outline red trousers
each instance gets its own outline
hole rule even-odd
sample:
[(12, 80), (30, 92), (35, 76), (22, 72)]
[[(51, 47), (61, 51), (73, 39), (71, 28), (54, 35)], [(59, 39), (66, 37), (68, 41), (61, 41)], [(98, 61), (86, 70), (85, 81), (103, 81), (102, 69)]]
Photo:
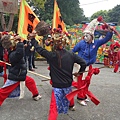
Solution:
[[(0, 88), (0, 106), (1, 106), (5, 99), (9, 96), (12, 91), (20, 85), (20, 82), (18, 82), (14, 84), (6, 87), (4, 88)], [(38, 88), (37, 90), (36, 84), (33, 78), (32, 78), (28, 76), (26, 76), (25, 84), (26, 86), (32, 94), (33, 96), (37, 96), (39, 93), (38, 92)]]
[[(77, 99), (81, 100), (85, 100), (87, 97), (85, 92), (84, 89), (80, 91), (77, 96)], [(77, 80), (78, 89), (85, 85), (85, 80), (82, 80), (82, 75), (80, 76), (78, 76), (78, 82)]]
[[(57, 108), (56, 101), (53, 89), (52, 91), (51, 100), (50, 104), (50, 108), (49, 113), (48, 120), (57, 120), (58, 115)], [(74, 106), (74, 98), (70, 101), (70, 106), (69, 104), (70, 107)]]

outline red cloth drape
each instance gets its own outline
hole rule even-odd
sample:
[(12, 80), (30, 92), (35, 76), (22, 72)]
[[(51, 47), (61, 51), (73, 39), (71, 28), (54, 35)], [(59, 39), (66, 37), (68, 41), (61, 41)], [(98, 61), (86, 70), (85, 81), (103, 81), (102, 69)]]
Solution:
[(87, 95), (91, 100), (94, 104), (98, 105), (100, 102), (92, 93), (92, 92), (88, 90), (92, 76), (93, 74), (97, 75), (95, 74), (99, 74), (100, 70), (99, 72), (99, 68), (92, 68), (92, 64), (91, 66), (90, 64), (88, 74), (85, 79), (86, 80), (82, 80), (82, 75), (78, 76), (78, 81), (77, 82), (73, 82), (72, 86), (73, 84), (76, 88), (77, 86), (77, 90), (76, 90), (72, 92), (67, 95), (66, 96), (69, 101), (72, 99), (73, 99), (74, 96), (78, 94), (78, 97), (83, 98), (87, 97), (85, 96)]

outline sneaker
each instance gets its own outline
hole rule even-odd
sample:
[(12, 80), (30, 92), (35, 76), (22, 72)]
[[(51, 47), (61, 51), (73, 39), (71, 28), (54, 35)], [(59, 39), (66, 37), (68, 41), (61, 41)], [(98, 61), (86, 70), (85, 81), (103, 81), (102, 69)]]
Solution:
[(68, 110), (75, 111), (75, 106), (71, 107), (68, 108), (70, 109)]
[(89, 102), (89, 99), (85, 99), (85, 102)]
[(32, 98), (35, 100), (36, 101), (37, 101), (43, 97), (40, 95), (37, 96)]
[(83, 106), (87, 106), (86, 102), (83, 100), (77, 100), (78, 103)]

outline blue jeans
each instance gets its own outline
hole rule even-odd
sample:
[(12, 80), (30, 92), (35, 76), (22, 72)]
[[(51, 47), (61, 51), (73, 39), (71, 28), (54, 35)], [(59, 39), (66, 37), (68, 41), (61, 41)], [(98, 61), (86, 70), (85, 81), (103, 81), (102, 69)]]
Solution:
[(30, 71), (31, 68), (32, 70), (32, 56), (31, 55), (23, 57), (25, 58), (25, 61)]
[(4, 74), (4, 72), (0, 72), (0, 76), (1, 78)]

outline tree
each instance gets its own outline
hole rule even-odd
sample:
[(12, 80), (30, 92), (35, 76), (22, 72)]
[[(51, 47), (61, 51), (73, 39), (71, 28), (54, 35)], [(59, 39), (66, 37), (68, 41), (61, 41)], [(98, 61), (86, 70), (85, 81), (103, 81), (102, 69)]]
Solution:
[(45, 5), (46, 0), (27, 0), (28, 2), (32, 2), (37, 6), (41, 8), (44, 8), (44, 3)]
[(115, 6), (112, 10), (107, 11), (109, 12), (108, 13), (109, 19), (108, 17), (109, 22), (118, 22), (120, 25), (120, 5)]
[(105, 21), (108, 22), (109, 22), (108, 17), (108, 11), (106, 10), (102, 10), (98, 11), (91, 16), (90, 20), (92, 20), (98, 17), (98, 16), (102, 16)]
[(115, 6), (114, 8), (107, 11), (105, 10), (101, 10), (97, 12), (92, 15), (90, 20), (92, 20), (96, 18), (101, 15), (104, 19), (106, 22), (117, 22), (119, 26), (120, 24), (120, 11), (119, 13), (120, 9), (120, 5)]
[(13, 31), (17, 32), (18, 22), (18, 16), (20, 15), (17, 14), (15, 15), (14, 16), (14, 20), (12, 28), (12, 32)]
[(59, 7), (61, 11), (62, 17), (66, 24), (71, 25), (80, 23), (85, 20), (87, 20), (83, 13), (83, 9), (80, 8), (80, 5), (79, 0), (68, 0), (60, 1), (62, 0), (57, 0), (58, 2)]
[[(85, 20), (86, 20), (88, 19), (84, 16), (83, 12), (83, 9), (80, 8), (79, 3), (80, 5), (79, 0), (68, 0), (60, 1), (62, 0), (57, 0), (58, 6), (60, 10), (62, 17), (63, 20), (66, 24), (71, 25), (80, 23)], [(41, 19), (46, 21), (50, 20), (48, 21), (52, 21), (53, 17), (54, 0), (46, 0), (45, 4), (44, 5), (44, 9), (36, 7), (37, 6), (34, 6), (35, 10), (34, 11), (40, 18)]]

